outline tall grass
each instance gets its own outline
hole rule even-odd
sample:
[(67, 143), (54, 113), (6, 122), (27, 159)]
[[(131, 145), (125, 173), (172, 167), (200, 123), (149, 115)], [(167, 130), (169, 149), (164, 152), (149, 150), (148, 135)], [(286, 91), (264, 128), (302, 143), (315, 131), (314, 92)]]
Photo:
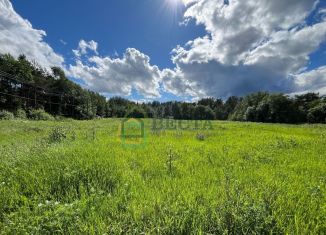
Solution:
[(198, 138), (198, 133), (194, 131), (163, 131), (158, 134), (150, 131), (151, 120), (146, 120), (147, 144), (142, 148), (123, 148), (118, 132), (120, 121), (116, 119), (108, 120), (56, 122), (0, 121), (0, 233), (5, 234), (105, 234), (145, 233), (150, 234), (325, 234), (326, 208), (325, 201), (326, 166), (325, 162), (326, 126), (301, 126), (214, 122), (212, 130), (204, 130), (199, 134), (205, 138)]

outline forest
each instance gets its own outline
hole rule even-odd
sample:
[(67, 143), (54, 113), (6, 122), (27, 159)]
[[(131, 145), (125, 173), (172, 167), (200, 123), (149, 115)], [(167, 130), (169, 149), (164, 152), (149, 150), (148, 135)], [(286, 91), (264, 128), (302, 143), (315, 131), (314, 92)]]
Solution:
[(17, 59), (8, 54), (0, 55), (0, 119), (5, 117), (4, 113), (11, 113), (20, 116), (32, 117), (35, 112), (43, 112), (55, 117), (64, 117), (82, 120), (98, 118), (121, 118), (125, 117), (148, 118), (173, 118), (179, 120), (224, 120), (256, 122), (297, 124), (302, 123), (326, 123), (326, 98), (314, 93), (309, 93), (293, 96), (277, 93), (260, 92), (241, 97), (232, 96), (224, 100), (219, 98), (210, 97), (201, 99), (196, 102), (188, 102), (172, 101), (163, 103), (156, 101), (145, 103), (138, 103), (119, 97), (113, 97), (109, 99), (95, 92), (88, 90), (68, 79), (63, 70), (58, 67), (53, 67), (51, 71), (44, 69), (35, 62), (28, 61), (24, 55), (20, 55)]

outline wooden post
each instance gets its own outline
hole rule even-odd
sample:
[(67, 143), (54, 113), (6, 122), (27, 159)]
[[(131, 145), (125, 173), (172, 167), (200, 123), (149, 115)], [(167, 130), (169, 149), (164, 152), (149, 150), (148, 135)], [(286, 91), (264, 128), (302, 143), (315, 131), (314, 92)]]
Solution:
[(52, 115), (52, 108), (51, 95), (49, 95), (49, 100), (50, 112)]
[(36, 93), (36, 88), (34, 88), (34, 106), (35, 110), (37, 108), (36, 105), (37, 107)]
[(73, 98), (72, 105), (72, 116), (74, 119), (74, 107), (75, 109), (74, 102), (74, 96), (71, 98)]
[(60, 96), (59, 112), (59, 115), (62, 115), (62, 93)]

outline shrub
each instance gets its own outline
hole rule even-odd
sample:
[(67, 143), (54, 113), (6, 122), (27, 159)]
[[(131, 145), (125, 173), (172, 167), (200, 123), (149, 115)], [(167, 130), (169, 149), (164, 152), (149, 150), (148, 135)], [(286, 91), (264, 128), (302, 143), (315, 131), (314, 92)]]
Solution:
[(213, 110), (209, 107), (208, 107), (201, 105), (197, 105), (194, 112), (194, 118), (198, 120), (213, 120), (215, 119), (215, 115)]
[(322, 103), (318, 105), (317, 106), (310, 109), (307, 116), (308, 118), (308, 122), (311, 123), (325, 123), (326, 121), (326, 103)]
[(8, 111), (4, 110), (0, 111), (0, 120), (10, 120), (14, 119), (14, 114)]
[(22, 109), (18, 109), (17, 111), (16, 109), (15, 116), (16, 118), (21, 119), (26, 119), (27, 117), (26, 111)]
[(35, 110), (30, 110), (29, 113), (28, 117), (33, 120), (41, 120), (45, 121), (54, 120), (54, 117), (46, 112), (42, 109), (37, 109)]
[(204, 141), (206, 138), (206, 136), (205, 135), (201, 133), (197, 133), (196, 135), (196, 139), (200, 141)]
[(49, 136), (49, 141), (52, 143), (57, 143), (61, 142), (67, 138), (67, 133), (66, 129), (65, 129), (61, 127), (57, 127), (55, 128), (51, 131), (51, 132)]
[(65, 122), (69, 121), (73, 121), (74, 119), (73, 118), (61, 116), (58, 115), (53, 118), (57, 121), (65, 121)]
[(54, 119), (57, 121), (64, 121), (65, 119), (65, 117), (57, 115), (58, 116), (54, 116)]
[(126, 116), (128, 118), (145, 118), (146, 114), (145, 116), (145, 112), (142, 108), (138, 107), (134, 107)]

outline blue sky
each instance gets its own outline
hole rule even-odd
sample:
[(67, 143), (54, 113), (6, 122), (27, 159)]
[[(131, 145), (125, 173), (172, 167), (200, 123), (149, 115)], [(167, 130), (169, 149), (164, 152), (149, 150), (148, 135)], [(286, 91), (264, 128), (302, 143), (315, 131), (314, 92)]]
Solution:
[[(186, 27), (179, 25), (183, 18), (183, 13), (185, 8), (183, 4), (179, 4), (176, 10), (163, 0), (125, 0), (121, 1), (93, 0), (80, 1), (76, 0), (62, 1), (57, 1), (51, 0), (47, 1), (31, 0), (27, 1), (13, 0), (12, 2), (17, 12), (24, 18), (28, 19), (36, 29), (42, 29), (46, 31), (48, 36), (45, 39), (57, 52), (63, 55), (68, 59), (73, 56), (71, 50), (76, 48), (81, 38), (88, 40), (93, 40), (99, 43), (99, 53), (113, 56), (116, 52), (121, 55), (129, 47), (136, 48), (151, 57), (151, 62), (157, 65), (161, 68), (169, 67), (173, 67), (170, 57), (170, 53), (178, 44), (183, 45), (189, 40), (206, 34), (203, 26), (196, 26), (193, 22)], [(66, 41), (67, 45), (63, 45), (60, 40)]]
[[(0, 19), (0, 52), (14, 54), (25, 53), (29, 59), (36, 60), (44, 67), (59, 66), (64, 68), (69, 78), (92, 90), (99, 92), (108, 97), (116, 95), (139, 101), (161, 100), (190, 100), (210, 96), (225, 98), (232, 95), (243, 95), (258, 91), (283, 92), (288, 94), (315, 91), (326, 94), (326, 5), (325, 1), (305, 0), (276, 0), (272, 2), (265, 0), (249, 1), (231, 0), (128, 0), (118, 1), (92, 0), (41, 1), (31, 0), (27, 1), (11, 0), (0, 0), (0, 10), (4, 13)], [(31, 25), (26, 24), (23, 20), (27, 20)], [(23, 38), (27, 40), (16, 40)]]

